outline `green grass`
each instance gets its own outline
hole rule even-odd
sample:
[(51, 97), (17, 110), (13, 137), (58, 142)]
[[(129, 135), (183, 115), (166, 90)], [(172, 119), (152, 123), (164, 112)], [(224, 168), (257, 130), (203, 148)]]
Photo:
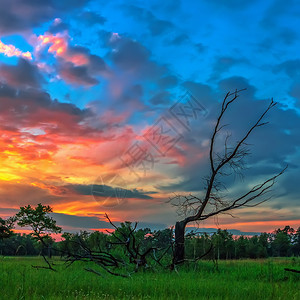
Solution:
[(284, 271), (284, 267), (300, 269), (300, 258), (278, 259), (219, 261), (218, 271), (212, 261), (200, 261), (196, 267), (192, 266), (179, 268), (178, 273), (166, 271), (137, 273), (130, 278), (124, 278), (112, 276), (101, 271), (105, 277), (101, 277), (84, 270), (84, 265), (80, 263), (67, 268), (57, 262), (58, 273), (42, 269), (34, 269), (31, 265), (44, 265), (41, 257), (1, 257), (0, 262), (0, 272), (1, 284), (0, 299), (29, 299), (118, 299), (237, 299), (241, 300), (248, 299), (254, 300), (261, 299), (281, 299), (285, 300), (300, 299), (300, 275)]

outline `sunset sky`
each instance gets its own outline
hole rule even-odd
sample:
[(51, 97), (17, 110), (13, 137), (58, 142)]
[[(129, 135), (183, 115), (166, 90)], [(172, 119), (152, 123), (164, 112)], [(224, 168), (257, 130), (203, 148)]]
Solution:
[[(300, 173), (300, 6), (297, 0), (240, 1), (236, 0), (219, 1), (215, 0), (188, 1), (172, 0), (159, 1), (25, 0), (0, 0), (0, 184), (0, 217), (5, 218), (16, 213), (20, 206), (41, 203), (53, 207), (55, 220), (67, 231), (91, 230), (109, 228), (103, 216), (107, 212), (113, 221), (139, 221), (141, 227), (160, 229), (173, 225), (179, 218), (168, 200), (174, 193), (203, 195), (204, 177), (209, 174), (208, 147), (215, 120), (220, 110), (220, 102), (228, 91), (246, 88), (225, 118), (224, 123), (230, 124), (223, 132), (230, 131), (232, 146), (267, 106), (272, 96), (278, 104), (266, 117), (267, 125), (256, 130), (248, 141), (251, 154), (246, 161), (245, 178), (235, 177), (226, 178), (227, 192), (223, 194), (228, 199), (278, 172), (288, 164), (288, 171), (279, 178), (270, 200), (257, 207), (242, 209), (234, 213), (235, 218), (225, 215), (198, 223), (200, 228), (234, 229), (238, 232), (262, 232), (289, 225), (295, 228), (300, 226)], [(164, 129), (172, 140), (160, 147), (155, 146), (151, 138), (157, 128)], [(188, 116), (177, 113), (189, 99), (196, 110), (188, 110)], [(148, 153), (144, 162), (128, 161), (144, 153)], [(122, 188), (118, 197), (114, 195), (116, 186)]]

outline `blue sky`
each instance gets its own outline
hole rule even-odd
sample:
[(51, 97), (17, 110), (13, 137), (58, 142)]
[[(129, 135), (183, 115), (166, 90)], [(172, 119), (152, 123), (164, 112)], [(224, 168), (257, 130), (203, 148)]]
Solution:
[[(2, 173), (0, 195), (3, 216), (23, 204), (44, 202), (53, 206), (55, 212), (80, 217), (103, 218), (103, 213), (108, 212), (116, 221), (129, 220), (171, 226), (176, 220), (176, 212), (166, 201), (174, 193), (203, 193), (203, 176), (208, 174), (207, 148), (220, 102), (227, 92), (245, 88), (238, 103), (226, 117), (235, 142), (264, 109), (272, 97), (279, 104), (267, 116), (269, 123), (250, 138), (252, 155), (248, 159), (244, 182), (232, 177), (227, 182), (230, 196), (278, 172), (288, 163), (289, 169), (278, 181), (272, 200), (259, 207), (237, 212), (238, 220), (225, 216), (201, 224), (201, 226), (230, 228), (245, 231), (269, 230), (285, 225), (299, 226), (299, 201), (300, 81), (300, 7), (297, 1), (240, 1), (236, 0), (222, 1), (96, 1), (88, 0), (65, 1), (3, 0), (0, 16), (0, 80)], [(120, 163), (120, 157), (130, 149), (153, 124), (163, 116), (170, 118), (169, 110), (188, 90), (206, 110), (192, 122), (189, 131), (176, 121), (168, 119), (183, 138), (144, 175), (138, 181), (130, 170)], [(112, 174), (118, 174), (132, 192), (131, 198), (118, 205), (105, 205), (86, 191), (103, 183)]]

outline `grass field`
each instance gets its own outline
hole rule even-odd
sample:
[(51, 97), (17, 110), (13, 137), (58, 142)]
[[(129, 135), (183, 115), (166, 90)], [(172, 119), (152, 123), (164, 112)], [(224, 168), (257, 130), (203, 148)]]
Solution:
[(31, 265), (44, 265), (41, 257), (0, 257), (0, 264), (1, 288), (0, 299), (26, 299), (30, 300), (35, 299), (237, 299), (241, 300), (246, 299), (255, 300), (260, 299), (281, 299), (285, 300), (300, 299), (300, 278), (299, 274), (283, 271), (285, 267), (300, 269), (300, 258), (256, 260), (219, 261), (217, 270), (212, 261), (200, 261), (195, 268), (184, 267), (179, 269), (178, 273), (166, 271), (137, 273), (130, 278), (122, 278), (103, 273), (104, 278), (84, 270), (83, 264), (75, 264), (66, 269), (59, 261), (57, 266), (58, 272), (41, 269), (34, 269)]

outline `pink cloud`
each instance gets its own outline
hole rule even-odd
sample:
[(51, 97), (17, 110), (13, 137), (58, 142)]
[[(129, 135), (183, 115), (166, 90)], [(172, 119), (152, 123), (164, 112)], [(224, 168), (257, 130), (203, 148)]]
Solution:
[(13, 45), (8, 45), (4, 44), (0, 39), (0, 52), (9, 57), (13, 57), (13, 56), (17, 57), (21, 57), (32, 60), (32, 55), (29, 51), (25, 52), (23, 52), (19, 49), (17, 48)]
[(38, 50), (43, 49), (46, 45), (50, 44), (50, 46), (48, 50), (49, 53), (53, 53), (55, 56), (63, 58), (65, 61), (73, 63), (76, 66), (85, 65), (89, 63), (89, 60), (87, 56), (83, 53), (79, 53), (73, 52), (69, 50), (69, 44), (68, 39), (69, 37), (65, 34), (58, 34), (54, 35), (50, 33), (46, 33), (45, 35), (40, 35), (38, 38), (38, 44), (36, 48)]

